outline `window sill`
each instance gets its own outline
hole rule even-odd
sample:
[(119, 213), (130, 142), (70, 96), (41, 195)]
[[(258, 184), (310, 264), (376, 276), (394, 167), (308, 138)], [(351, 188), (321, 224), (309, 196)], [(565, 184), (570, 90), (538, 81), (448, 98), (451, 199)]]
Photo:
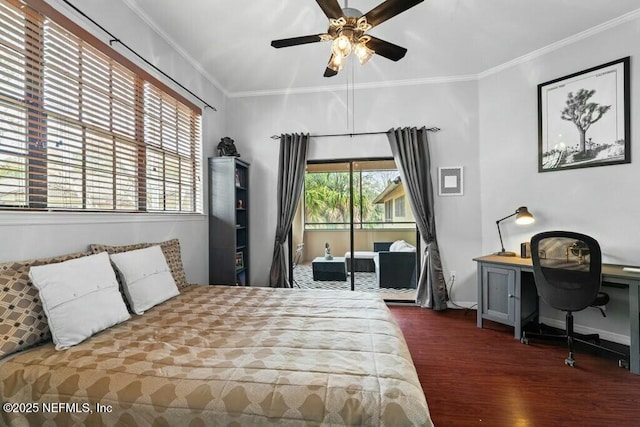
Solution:
[(106, 224), (147, 222), (178, 222), (199, 221), (206, 222), (207, 216), (204, 214), (174, 214), (168, 213), (164, 214), (154, 213), (134, 213), (74, 212), (54, 212), (0, 211), (0, 227), (5, 226), (33, 225), (88, 224)]

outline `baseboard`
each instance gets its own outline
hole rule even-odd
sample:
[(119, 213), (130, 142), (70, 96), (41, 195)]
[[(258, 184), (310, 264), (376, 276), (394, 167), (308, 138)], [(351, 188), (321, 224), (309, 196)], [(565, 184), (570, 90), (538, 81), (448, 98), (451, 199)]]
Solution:
[[(627, 335), (619, 334), (612, 332), (590, 327), (574, 324), (574, 330), (581, 334), (598, 334), (601, 339), (612, 342), (628, 346), (630, 346), (630, 337)], [(457, 301), (453, 304), (452, 301), (448, 301), (448, 308), (455, 309), (477, 309), (477, 303), (473, 301)], [(559, 329), (564, 330), (566, 326), (564, 320), (542, 317), (541, 316), (540, 322)]]
[[(477, 302), (462, 302), (456, 301), (455, 303), (449, 300), (447, 303), (447, 307), (451, 309), (469, 309), (476, 310)], [(412, 301), (399, 301), (392, 300), (384, 302), (388, 305), (417, 305), (417, 303)]]
[[(630, 336), (619, 334), (590, 327), (574, 324), (574, 331), (581, 334), (597, 334), (604, 340), (628, 346), (630, 346)], [(564, 330), (566, 326), (564, 320), (541, 317), (540, 322), (549, 326)]]

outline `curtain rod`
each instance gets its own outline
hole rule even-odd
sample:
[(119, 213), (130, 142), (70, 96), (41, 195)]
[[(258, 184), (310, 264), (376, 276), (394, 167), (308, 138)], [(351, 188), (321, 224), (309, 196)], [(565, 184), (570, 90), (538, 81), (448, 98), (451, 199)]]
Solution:
[[(374, 135), (387, 134), (389, 131), (381, 131), (377, 132), (371, 132), (349, 133), (335, 134), (331, 134), (309, 135), (313, 138), (332, 137), (337, 137), (348, 136), (350, 137), (368, 135)], [(426, 129), (427, 131), (432, 132), (437, 132), (441, 130), (440, 128), (436, 127), (431, 127)], [(273, 135), (269, 138), (276, 140), (280, 139), (280, 135)]]
[(147, 64), (187, 92), (203, 103), (205, 108), (210, 108), (214, 111), (218, 111), (215, 107), (211, 105), (166, 73), (143, 57), (123, 42), (101, 25), (87, 15), (67, 0), (62, 1), (72, 8), (78, 13), (95, 25), (112, 38), (109, 42), (110, 47), (115, 42), (120, 44), (125, 48)]

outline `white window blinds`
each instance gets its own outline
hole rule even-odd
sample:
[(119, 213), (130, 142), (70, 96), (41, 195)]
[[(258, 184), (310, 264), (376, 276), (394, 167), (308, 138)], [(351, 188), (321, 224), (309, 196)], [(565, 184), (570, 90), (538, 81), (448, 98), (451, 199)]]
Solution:
[(201, 142), (200, 129), (201, 111), (146, 73), (104, 46), (96, 45), (96, 40), (77, 26), (69, 24), (73, 31), (60, 24), (69, 21), (55, 12), (55, 20), (17, 0), (0, 0), (0, 153), (0, 208), (107, 211), (201, 212), (200, 172)]

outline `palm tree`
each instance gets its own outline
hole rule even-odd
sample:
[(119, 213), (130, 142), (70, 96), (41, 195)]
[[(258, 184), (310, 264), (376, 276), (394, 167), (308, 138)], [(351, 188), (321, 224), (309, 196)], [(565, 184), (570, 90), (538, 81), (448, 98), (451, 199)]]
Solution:
[(305, 207), (306, 221), (310, 223), (349, 223), (349, 184), (348, 173), (344, 172), (323, 172), (321, 173), (307, 173), (305, 176)]
[[(312, 223), (345, 224), (350, 223), (349, 192), (349, 172), (313, 172), (305, 174), (305, 222)], [(372, 200), (383, 190), (391, 179), (397, 177), (397, 171), (362, 171), (354, 175), (354, 223), (382, 221), (383, 215), (383, 210), (381, 206), (372, 204)]]

